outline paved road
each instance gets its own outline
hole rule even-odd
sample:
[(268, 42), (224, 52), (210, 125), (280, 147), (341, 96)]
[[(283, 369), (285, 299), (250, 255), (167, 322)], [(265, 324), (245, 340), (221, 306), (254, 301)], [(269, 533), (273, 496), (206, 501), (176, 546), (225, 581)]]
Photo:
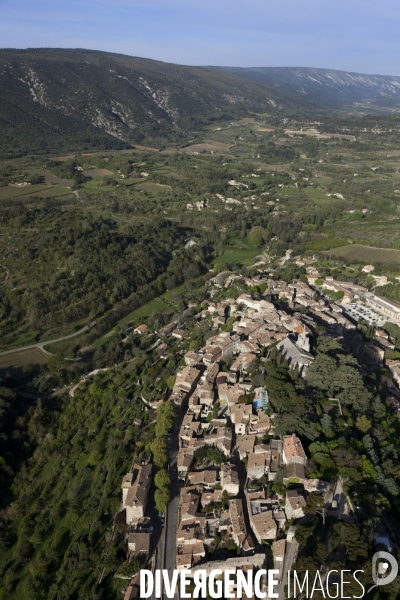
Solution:
[[(177, 457), (179, 446), (179, 439), (178, 435), (182, 421), (183, 415), (182, 413), (175, 422), (171, 434), (171, 440), (168, 447), (169, 455), (169, 466), (171, 481), (171, 499), (166, 511), (165, 520), (165, 526), (158, 538), (155, 549), (155, 569), (166, 569), (171, 580), (175, 566), (176, 544), (176, 533), (178, 525), (180, 488), (179, 489), (178, 474), (174, 472), (177, 467)], [(179, 600), (178, 589), (174, 599)], [(154, 591), (151, 600), (157, 600)], [(161, 600), (166, 598), (164, 592), (161, 596)]]
[[(165, 531), (163, 530), (160, 535), (158, 543), (155, 549), (155, 558), (154, 569), (160, 570), (164, 569), (165, 555)], [(153, 589), (153, 593), (150, 600), (158, 600), (159, 597), (155, 595), (155, 589)], [(162, 593), (160, 598), (164, 597)]]
[[(176, 534), (179, 523), (179, 508), (180, 492), (177, 469), (177, 458), (179, 447), (179, 433), (183, 417), (183, 412), (175, 421), (171, 434), (171, 440), (169, 444), (169, 465), (171, 480), (171, 499), (168, 507), (166, 519), (165, 563), (165, 568), (168, 572), (170, 579), (175, 568), (176, 546)], [(178, 590), (176, 592), (175, 599), (179, 600)]]
[[(177, 452), (170, 450), (170, 464), (171, 486), (171, 499), (168, 507), (166, 519), (165, 553), (165, 560), (164, 567), (168, 572), (168, 573), (171, 580), (175, 567), (176, 543), (176, 534), (178, 525), (179, 509), (179, 494), (178, 475), (174, 473), (177, 463)], [(178, 598), (178, 594), (176, 593), (174, 598)]]
[(38, 343), (22, 347), (9, 350), (8, 351), (0, 352), (0, 356), (3, 356), (32, 349), (37, 348), (48, 354), (44, 348), (44, 346), (57, 343), (74, 337), (80, 334), (89, 329), (88, 325), (81, 329), (69, 335), (60, 338), (47, 341), (39, 342)]
[(334, 516), (341, 520), (352, 521), (353, 519), (352, 513), (354, 516), (354, 520), (356, 517), (352, 503), (350, 499), (346, 494), (343, 488), (340, 478), (337, 478), (334, 489), (330, 491), (327, 500), (329, 502), (336, 501), (337, 505), (337, 509), (331, 509), (327, 511), (327, 515)]
[(282, 575), (282, 579), (280, 583), (277, 588), (279, 595), (279, 600), (285, 600), (285, 585), (287, 585), (287, 574), (289, 570), (291, 570), (292, 566), (296, 559), (298, 548), (298, 543), (294, 541), (286, 543), (286, 550), (284, 562), (284, 566)]

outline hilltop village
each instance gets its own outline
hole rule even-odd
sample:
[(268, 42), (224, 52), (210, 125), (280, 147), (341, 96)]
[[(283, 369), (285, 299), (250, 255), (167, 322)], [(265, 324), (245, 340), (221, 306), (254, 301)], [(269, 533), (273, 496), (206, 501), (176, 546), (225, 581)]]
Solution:
[[(366, 289), (347, 282), (337, 282), (331, 277), (321, 280), (318, 272), (311, 265), (307, 270), (307, 281), (288, 283), (271, 279), (262, 270), (253, 277), (241, 277), (230, 272), (221, 273), (210, 280), (207, 301), (197, 319), (211, 319), (214, 330), (203, 347), (184, 353), (185, 366), (178, 372), (168, 401), (176, 407), (177, 424), (171, 435), (170, 471), (175, 492), (166, 514), (165, 566), (181, 571), (191, 569), (192, 577), (197, 568), (257, 570), (266, 565), (279, 571), (280, 597), (284, 598), (285, 576), (295, 562), (297, 554), (296, 526), (317, 512), (324, 521), (328, 515), (351, 524), (355, 521), (354, 507), (339, 477), (326, 481), (307, 472), (307, 455), (297, 430), (283, 436), (276, 433), (276, 416), (271, 408), (268, 389), (248, 377), (258, 364), (261, 374), (268, 372), (271, 353), (279, 354), (287, 367), (303, 380), (316, 357), (310, 340), (317, 330), (342, 345), (357, 358), (363, 371), (384, 363), (385, 351), (395, 347), (380, 325), (387, 322), (400, 324), (400, 306), (377, 297)], [(128, 543), (130, 552), (145, 559), (150, 556), (152, 523), (145, 516), (151, 487), (152, 467), (149, 463), (135, 467), (123, 480), (123, 506), (129, 528)], [(252, 292), (218, 301), (213, 299), (240, 277), (249, 288), (263, 290), (256, 298)], [(356, 326), (358, 313), (376, 328), (375, 338), (366, 343)], [(170, 324), (163, 330), (181, 340), (188, 334), (183, 325)], [(395, 412), (400, 410), (400, 395), (394, 385), (389, 389)], [(136, 576), (126, 592), (126, 599), (138, 597), (138, 580)], [(400, 362), (387, 360), (387, 364), (398, 382)]]

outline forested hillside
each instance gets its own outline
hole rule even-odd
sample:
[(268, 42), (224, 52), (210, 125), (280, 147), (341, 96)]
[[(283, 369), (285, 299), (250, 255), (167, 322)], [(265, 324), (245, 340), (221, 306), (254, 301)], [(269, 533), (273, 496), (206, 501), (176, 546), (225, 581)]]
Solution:
[[(14, 494), (14, 502), (1, 513), (0, 544), (0, 597), (5, 600), (13, 598), (53, 600), (66, 600), (73, 597), (88, 598), (112, 598), (112, 574), (125, 557), (126, 547), (124, 540), (126, 529), (123, 520), (116, 528), (112, 527), (113, 518), (120, 505), (120, 482), (124, 473), (150, 442), (154, 434), (153, 414), (146, 413), (140, 398), (142, 388), (133, 386), (140, 372), (146, 385), (157, 376), (165, 377), (169, 371), (161, 364), (151, 371), (145, 368), (146, 356), (142, 349), (129, 370), (115, 369), (99, 377), (96, 382), (77, 393), (73, 401), (40, 402), (33, 408), (26, 408), (15, 422), (9, 408), (7, 418), (8, 453), (14, 453), (14, 461), (1, 464), (2, 489)], [(14, 400), (10, 391), (3, 387), (0, 391), (1, 404)], [(144, 419), (140, 434), (132, 425), (134, 418)], [(33, 455), (16, 474), (22, 459), (27, 458), (27, 446)], [(6, 489), (12, 475), (12, 490)], [(96, 586), (101, 575), (102, 585)]]
[(185, 235), (175, 224), (157, 219), (153, 222), (139, 227), (119, 226), (117, 221), (89, 214), (84, 218), (79, 210), (60, 212), (59, 207), (51, 202), (41, 205), (14, 201), (4, 212), (3, 223), (13, 235), (2, 247), (11, 269), (19, 274), (19, 289), (7, 289), (3, 307), (3, 332), (7, 333), (7, 326), (22, 318), (28, 320), (33, 328), (46, 328), (56, 324), (73, 322), (81, 319), (98, 317), (118, 302), (129, 297), (158, 276), (173, 277), (175, 268), (178, 277), (173, 282), (179, 283), (186, 266), (177, 259), (173, 260), (172, 251), (183, 247)]
[(188, 67), (110, 53), (86, 50), (39, 49), (35, 50), (0, 50), (0, 123), (1, 127), (0, 156), (7, 157), (22, 155), (27, 152), (117, 148), (123, 148), (130, 144), (159, 145), (174, 142), (182, 143), (205, 122), (231, 119), (236, 115), (244, 115), (252, 111), (271, 112), (279, 105), (284, 108), (294, 108), (299, 101), (289, 95), (228, 74), (222, 74), (203, 67)]

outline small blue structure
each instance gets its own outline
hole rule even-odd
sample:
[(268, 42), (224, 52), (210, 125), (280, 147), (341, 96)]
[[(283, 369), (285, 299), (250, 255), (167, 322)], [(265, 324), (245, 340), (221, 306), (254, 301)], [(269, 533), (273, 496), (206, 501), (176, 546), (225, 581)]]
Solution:
[(257, 399), (253, 401), (253, 405), (255, 409), (261, 409), (262, 407), (262, 400)]

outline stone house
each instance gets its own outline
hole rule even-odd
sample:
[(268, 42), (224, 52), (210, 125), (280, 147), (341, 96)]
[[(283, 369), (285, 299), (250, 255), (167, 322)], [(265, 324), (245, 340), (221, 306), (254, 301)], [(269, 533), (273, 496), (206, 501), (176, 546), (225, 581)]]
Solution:
[(122, 503), (123, 507), (126, 511), (126, 522), (129, 524), (136, 522), (145, 515), (150, 488), (152, 480), (152, 464), (142, 465), (134, 464), (134, 468), (132, 472), (127, 473), (124, 477), (122, 484)]
[(264, 540), (272, 540), (276, 539), (277, 531), (277, 525), (274, 519), (272, 510), (267, 501), (262, 496), (265, 494), (255, 493), (247, 494), (247, 502), (250, 524), (255, 534), (257, 539), (260, 543)]
[(222, 464), (220, 473), (221, 483), (222, 490), (227, 492), (229, 495), (236, 496), (239, 492), (239, 478), (238, 471), (236, 465), (230, 463)]
[(304, 496), (300, 495), (296, 490), (287, 490), (286, 495), (285, 510), (288, 521), (293, 518), (295, 519), (303, 517), (304, 513), (303, 508), (305, 507), (306, 503)]
[(283, 460), (284, 464), (298, 463), (305, 465), (307, 464), (307, 458), (300, 440), (294, 433), (290, 436), (285, 436), (283, 440)]
[(250, 479), (258, 479), (260, 478), (269, 471), (271, 458), (271, 454), (270, 450), (265, 450), (261, 452), (253, 452), (248, 455), (247, 470), (247, 474)]
[(151, 534), (143, 532), (136, 532), (136, 531), (128, 534), (128, 550), (133, 553), (135, 557), (139, 557), (145, 561), (148, 559), (150, 552), (150, 540)]

